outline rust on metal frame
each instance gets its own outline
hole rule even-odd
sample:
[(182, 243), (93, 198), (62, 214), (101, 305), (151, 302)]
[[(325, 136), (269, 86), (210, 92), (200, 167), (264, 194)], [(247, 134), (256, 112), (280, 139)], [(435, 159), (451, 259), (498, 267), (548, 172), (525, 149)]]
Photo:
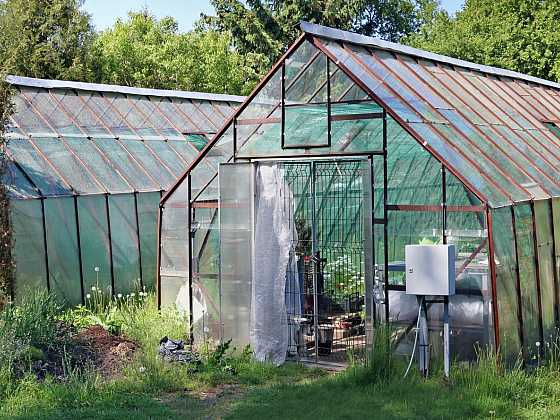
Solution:
[[(534, 204), (533, 200), (530, 203), (531, 214), (532, 230), (532, 236), (535, 270), (536, 284), (538, 305), (539, 321), (539, 328), (540, 342), (544, 344), (544, 337), (543, 314), (542, 301), (541, 290), (542, 292), (541, 285), (540, 268), (538, 251), (538, 247), (536, 229), (537, 231)], [(539, 348), (539, 351), (543, 351), (544, 349)]]
[[(387, 209), (391, 211), (400, 211), (433, 212), (441, 212), (441, 205), (428, 205), (406, 204), (388, 204)], [(472, 205), (468, 206), (464, 205), (446, 205), (447, 212), (483, 212), (487, 209), (485, 205), (480, 206)]]
[[(483, 114), (466, 103), (462, 97), (443, 80), (436, 78), (437, 81), (443, 86), (462, 104), (484, 121), (488, 123), (488, 127), (498, 136), (519, 152), (527, 161), (528, 165), (530, 165), (538, 172), (550, 179), (551, 182), (560, 186), (560, 184), (555, 180), (546, 172), (541, 171), (539, 167), (533, 165), (531, 160), (515, 145), (511, 143), (507, 137), (501, 133), (487, 120)], [(470, 128), (477, 132), (480, 136), (488, 141), (495, 147), (502, 152), (506, 159), (510, 160), (526, 176), (539, 184), (521, 165), (510, 157), (509, 153), (498, 145), (475, 124), (470, 122), (470, 120), (461, 109), (454, 107), (455, 111), (466, 121)], [(422, 79), (423, 83), (436, 95), (442, 99), (446, 100), (430, 83), (412, 69), (409, 64), (402, 60), (396, 54), (396, 59), (411, 71), (411, 73)], [(453, 76), (456, 72), (448, 71), (439, 65), (438, 68), (442, 69), (448, 77), (457, 83), (457, 81)], [(487, 107), (486, 111), (488, 112), (507, 126), (503, 120), (491, 109)], [(523, 144), (527, 142), (514, 131), (514, 134), (520, 139)], [(472, 97), (472, 92), (460, 86), (468, 95)], [(426, 72), (427, 70), (422, 63), (418, 63)], [(489, 103), (494, 102), (488, 98)], [(534, 151), (541, 156), (535, 149)], [(542, 190), (545, 187), (541, 186)], [(551, 193), (545, 190), (549, 194)]]
[[(528, 164), (552, 182), (558, 186), (560, 186), (559, 182), (549, 175), (546, 171), (542, 171), (539, 166), (533, 164), (530, 158), (526, 156), (524, 152), (517, 146), (509, 141), (506, 136), (500, 133), (490, 124), (491, 129), (501, 137), (506, 140), (511, 147), (515, 149), (527, 160)], [(455, 71), (454, 72), (446, 71), (450, 78), (454, 79), (453, 75), (460, 77), (464, 84), (470, 85), (480, 95), (485, 97), (490, 104), (494, 105), (496, 109), (502, 109), (496, 102), (477, 87), (466, 77)], [(548, 162), (548, 159), (537, 150), (533, 146), (520, 136), (514, 128), (507, 125), (505, 121), (491, 110), (490, 111), (494, 116), (513, 132), (515, 136), (519, 138), (520, 141), (546, 161)], [(552, 194), (545, 189), (546, 188), (526, 172), (524, 173), (535, 181), (543, 189), (550, 195)], [(527, 130), (522, 127), (523, 131), (529, 134), (536, 142), (540, 144), (536, 138)], [(496, 145), (496, 147), (502, 151), (507, 158), (509, 158), (507, 151), (504, 151)], [(513, 162), (520, 168), (523, 168), (518, 163), (511, 159), (509, 159)], [(486, 85), (490, 91), (494, 91)], [(554, 164), (548, 163), (554, 168)], [(472, 94), (469, 90), (469, 93), (472, 97)]]
[(330, 118), (331, 121), (340, 121), (357, 120), (378, 119), (382, 119), (383, 117), (383, 113), (381, 112), (376, 112), (372, 113), (350, 114), (332, 115)]
[[(401, 84), (407, 88), (409, 92), (426, 103), (432, 112), (434, 112), (444, 120), (449, 122), (449, 126), (462, 138), (473, 147), (479, 151), (498, 171), (505, 179), (509, 181), (519, 190), (524, 192), (531, 198), (532, 194), (518, 182), (514, 179), (498, 165), (494, 164), (494, 160), (462, 131), (456, 125), (450, 121), (442, 114), (440, 110), (430, 105), (429, 101), (424, 98), (416, 88), (406, 81), (398, 74), (386, 64), (383, 60), (379, 59), (372, 50), (366, 49), (373, 60), (378, 64), (383, 67), (397, 79)], [(487, 136), (482, 133), (481, 136), (490, 142), (504, 154), (516, 167), (530, 179), (535, 182), (538, 182), (524, 171), (525, 170), (513, 160)], [(401, 95), (386, 82), (385, 86), (392, 91), (405, 103), (407, 103)], [(446, 136), (435, 127), (435, 124), (429, 124), (435, 131), (440, 133), (444, 139), (448, 140)], [(446, 100), (432, 87), (428, 85), (428, 88), (441, 99)], [(362, 61), (352, 52), (348, 52), (356, 60)], [(379, 80), (379, 76), (371, 71), (368, 72)], [(416, 79), (420, 80), (414, 71), (413, 75)], [(469, 124), (468, 118), (465, 123)], [(448, 145), (453, 143), (448, 141)], [(420, 116), (422, 115), (415, 110)], [(349, 51), (346, 47), (345, 51)]]
[[(488, 202), (485, 196), (467, 180), (461, 174), (448, 164), (446, 159), (422, 140), (422, 137), (413, 129), (384, 102), (375, 94), (358, 78), (342, 63), (337, 60), (320, 41), (318, 38), (314, 37), (313, 39), (316, 46), (320, 49), (336, 63), (351, 80), (365, 92), (376, 102), (385, 109), (388, 114), (399, 123), (400, 126), (409, 134), (429, 153), (445, 165), (448, 170), (482, 202)], [(513, 201), (507, 192), (505, 195), (509, 200)], [(362, 62), (361, 66), (367, 69)], [(473, 166), (477, 169), (477, 164)]]

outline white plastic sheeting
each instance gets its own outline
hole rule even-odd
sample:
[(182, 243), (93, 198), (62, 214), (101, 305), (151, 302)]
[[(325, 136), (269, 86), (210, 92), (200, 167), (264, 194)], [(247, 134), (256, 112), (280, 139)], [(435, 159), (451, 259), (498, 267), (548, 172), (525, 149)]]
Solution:
[(250, 323), (250, 342), (256, 360), (272, 362), (277, 365), (282, 364), (285, 360), (288, 347), (288, 338), (289, 334), (285, 293), (286, 289), (286, 275), (289, 262), (290, 249), (295, 233), (291, 228), (290, 222), (293, 218), (293, 197), (284, 180), (284, 171), (279, 164), (262, 164), (257, 167), (256, 224), (255, 236), (254, 275), (252, 287), (252, 301)]

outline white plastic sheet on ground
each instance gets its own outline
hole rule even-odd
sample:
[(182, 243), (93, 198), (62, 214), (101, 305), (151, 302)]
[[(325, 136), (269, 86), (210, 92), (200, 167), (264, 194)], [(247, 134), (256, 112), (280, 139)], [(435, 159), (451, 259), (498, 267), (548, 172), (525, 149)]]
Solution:
[(257, 169), (257, 176), (255, 248), (254, 264), (255, 268), (252, 290), (252, 301), (250, 323), (250, 343), (256, 360), (272, 362), (277, 365), (282, 364), (285, 360), (288, 347), (288, 329), (286, 299), (285, 295), (286, 287), (286, 275), (289, 262), (290, 247), (295, 234), (289, 225), (293, 217), (293, 200), (291, 192), (285, 183), (283, 169), (278, 164), (260, 164)]

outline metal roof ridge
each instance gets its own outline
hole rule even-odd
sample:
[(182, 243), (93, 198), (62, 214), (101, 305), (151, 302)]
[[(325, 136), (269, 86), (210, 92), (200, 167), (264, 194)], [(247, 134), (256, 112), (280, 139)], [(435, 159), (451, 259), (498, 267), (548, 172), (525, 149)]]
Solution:
[(303, 32), (321, 37), (344, 41), (355, 44), (372, 47), (417, 57), (474, 70), (489, 74), (517, 79), (551, 87), (556, 89), (560, 89), (560, 84), (558, 83), (517, 72), (510, 70), (475, 63), (419, 49), (373, 37), (302, 21), (299, 26)]
[(51, 89), (74, 89), (87, 91), (91, 91), (115, 93), (139, 95), (145, 96), (172, 97), (186, 99), (193, 99), (211, 101), (224, 101), (237, 102), (241, 103), (245, 100), (244, 96), (198, 92), (194, 92), (175, 90), (156, 89), (104, 84), (57, 80), (43, 79), (11, 75), (7, 75), (6, 80), (9, 84), (21, 86), (33, 87)]

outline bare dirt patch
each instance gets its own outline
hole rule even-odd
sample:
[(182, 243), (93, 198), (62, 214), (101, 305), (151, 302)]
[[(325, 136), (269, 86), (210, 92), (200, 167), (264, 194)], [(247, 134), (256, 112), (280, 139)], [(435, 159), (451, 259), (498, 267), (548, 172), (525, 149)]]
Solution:
[(119, 375), (124, 365), (132, 360), (139, 347), (135, 342), (122, 336), (112, 335), (102, 327), (98, 325), (94, 325), (78, 332), (75, 338), (77, 344), (88, 351), (90, 355), (90, 359), (94, 367), (99, 373), (105, 377), (113, 377)]

